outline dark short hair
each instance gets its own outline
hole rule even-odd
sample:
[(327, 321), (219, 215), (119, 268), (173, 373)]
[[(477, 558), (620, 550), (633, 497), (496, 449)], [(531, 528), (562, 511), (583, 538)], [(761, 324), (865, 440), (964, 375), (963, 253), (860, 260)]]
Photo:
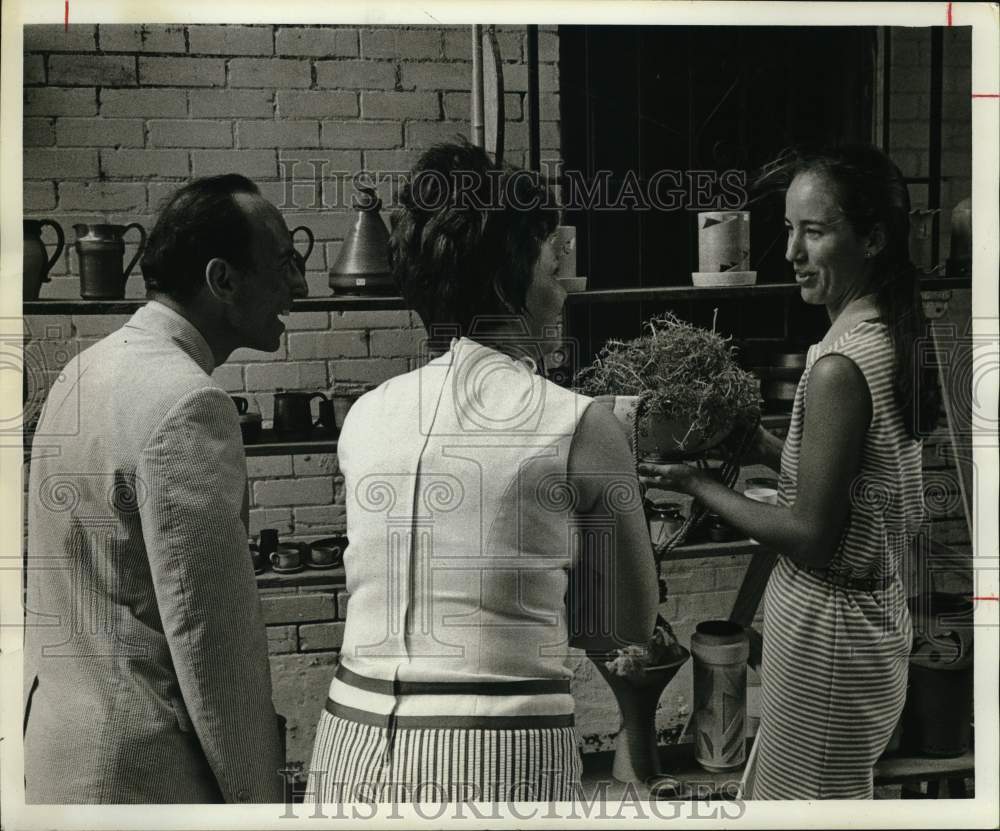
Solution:
[(251, 263), (253, 230), (250, 218), (234, 197), (239, 193), (259, 195), (259, 189), (252, 181), (238, 174), (225, 174), (195, 180), (179, 189), (167, 199), (150, 234), (141, 262), (143, 276), (147, 292), (161, 292), (182, 301), (193, 298), (204, 284), (205, 268), (210, 259), (220, 258), (239, 268), (247, 268)]
[(909, 254), (910, 200), (906, 183), (898, 166), (881, 150), (869, 144), (848, 144), (819, 150), (787, 150), (766, 168), (755, 184), (764, 191), (775, 187), (786, 190), (796, 175), (810, 173), (825, 179), (838, 206), (856, 233), (865, 237), (881, 224), (885, 233), (885, 245), (872, 260), (875, 292), (882, 320), (890, 330), (895, 356), (894, 391), (908, 432), (913, 438), (931, 432), (940, 416), (941, 397), (936, 368), (922, 360), (917, 341), (930, 342), (930, 331), (924, 315), (918, 274)]
[(477, 320), (524, 312), (526, 296), (543, 241), (555, 230), (560, 216), (553, 197), (536, 173), (495, 164), (484, 150), (464, 140), (433, 146), (422, 155), (401, 190), (398, 206), (392, 216), (390, 260), (397, 287), (432, 335), (444, 328), (457, 336), (469, 334)]

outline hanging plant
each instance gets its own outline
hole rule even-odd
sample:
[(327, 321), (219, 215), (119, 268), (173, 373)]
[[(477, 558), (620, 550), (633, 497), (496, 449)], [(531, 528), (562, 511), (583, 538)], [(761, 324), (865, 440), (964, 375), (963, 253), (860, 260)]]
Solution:
[(643, 336), (627, 341), (611, 339), (600, 351), (593, 364), (581, 370), (574, 380), (574, 390), (589, 396), (634, 396), (643, 402), (638, 429), (644, 443), (644, 455), (665, 458), (678, 454), (697, 452), (718, 443), (738, 425), (752, 423), (759, 417), (761, 402), (757, 377), (739, 368), (729, 339), (709, 330), (686, 323), (669, 312), (646, 321)]

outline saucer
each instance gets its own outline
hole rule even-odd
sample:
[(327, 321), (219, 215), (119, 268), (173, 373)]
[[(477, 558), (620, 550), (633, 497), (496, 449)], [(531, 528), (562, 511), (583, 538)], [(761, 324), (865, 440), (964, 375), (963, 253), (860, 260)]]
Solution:
[(307, 561), (305, 565), (309, 568), (316, 569), (330, 569), (337, 568), (343, 564), (339, 562), (335, 562), (327, 564), (317, 564)]
[(304, 567), (302, 564), (298, 565), (298, 566), (286, 569), (281, 568), (277, 566), (272, 566), (272, 570), (278, 574), (294, 574), (303, 571)]

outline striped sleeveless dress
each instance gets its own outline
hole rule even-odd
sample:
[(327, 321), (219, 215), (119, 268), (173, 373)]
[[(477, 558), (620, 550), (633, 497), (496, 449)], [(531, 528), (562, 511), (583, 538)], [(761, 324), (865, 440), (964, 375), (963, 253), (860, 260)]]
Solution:
[(580, 418), (591, 401), (541, 378), (532, 367), (463, 337), (449, 351), (416, 371), (391, 379), (357, 401), (345, 420), (338, 449), (344, 480), (349, 545), (344, 560), (350, 600), (340, 661), (318, 721), (305, 796), (307, 802), (568, 801), (579, 787), (582, 762), (575, 735), (564, 596), (577, 558), (567, 477), (567, 455)]
[[(822, 342), (811, 347), (795, 398), (790, 427), (782, 452), (778, 504), (792, 506), (799, 489), (810, 485), (797, 479), (806, 397), (811, 369), (819, 358), (836, 352), (855, 362), (867, 381), (872, 401), (872, 418), (864, 445), (861, 469), (852, 486), (850, 514), (840, 544), (828, 566), (829, 580), (799, 567), (790, 559), (780, 555), (765, 592), (760, 725), (754, 762), (745, 779), (748, 799), (865, 799), (873, 796), (873, 766), (887, 745), (904, 705), (912, 631), (899, 569), (923, 518), (921, 443), (908, 438), (892, 389), (894, 352), (887, 328), (879, 321), (872, 296), (857, 299), (844, 310)], [(876, 579), (880, 585), (872, 591), (837, 583), (838, 576), (854, 581)]]

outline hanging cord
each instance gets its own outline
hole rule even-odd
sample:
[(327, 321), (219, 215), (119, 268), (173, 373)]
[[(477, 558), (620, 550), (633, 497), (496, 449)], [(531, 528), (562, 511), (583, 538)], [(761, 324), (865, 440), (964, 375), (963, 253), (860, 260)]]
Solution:
[[(689, 534), (701, 525), (708, 513), (707, 507), (698, 500), (694, 500), (688, 516), (682, 526), (667, 540), (654, 548), (658, 574), (665, 555), (684, 542)], [(759, 424), (759, 416), (743, 428), (739, 443), (727, 453), (719, 470), (720, 481), (728, 488), (733, 488), (739, 476), (740, 462)], [(647, 393), (640, 396), (637, 402), (632, 427), (632, 449), (634, 465), (637, 477), (640, 461), (639, 445), (640, 425), (651, 395)]]

